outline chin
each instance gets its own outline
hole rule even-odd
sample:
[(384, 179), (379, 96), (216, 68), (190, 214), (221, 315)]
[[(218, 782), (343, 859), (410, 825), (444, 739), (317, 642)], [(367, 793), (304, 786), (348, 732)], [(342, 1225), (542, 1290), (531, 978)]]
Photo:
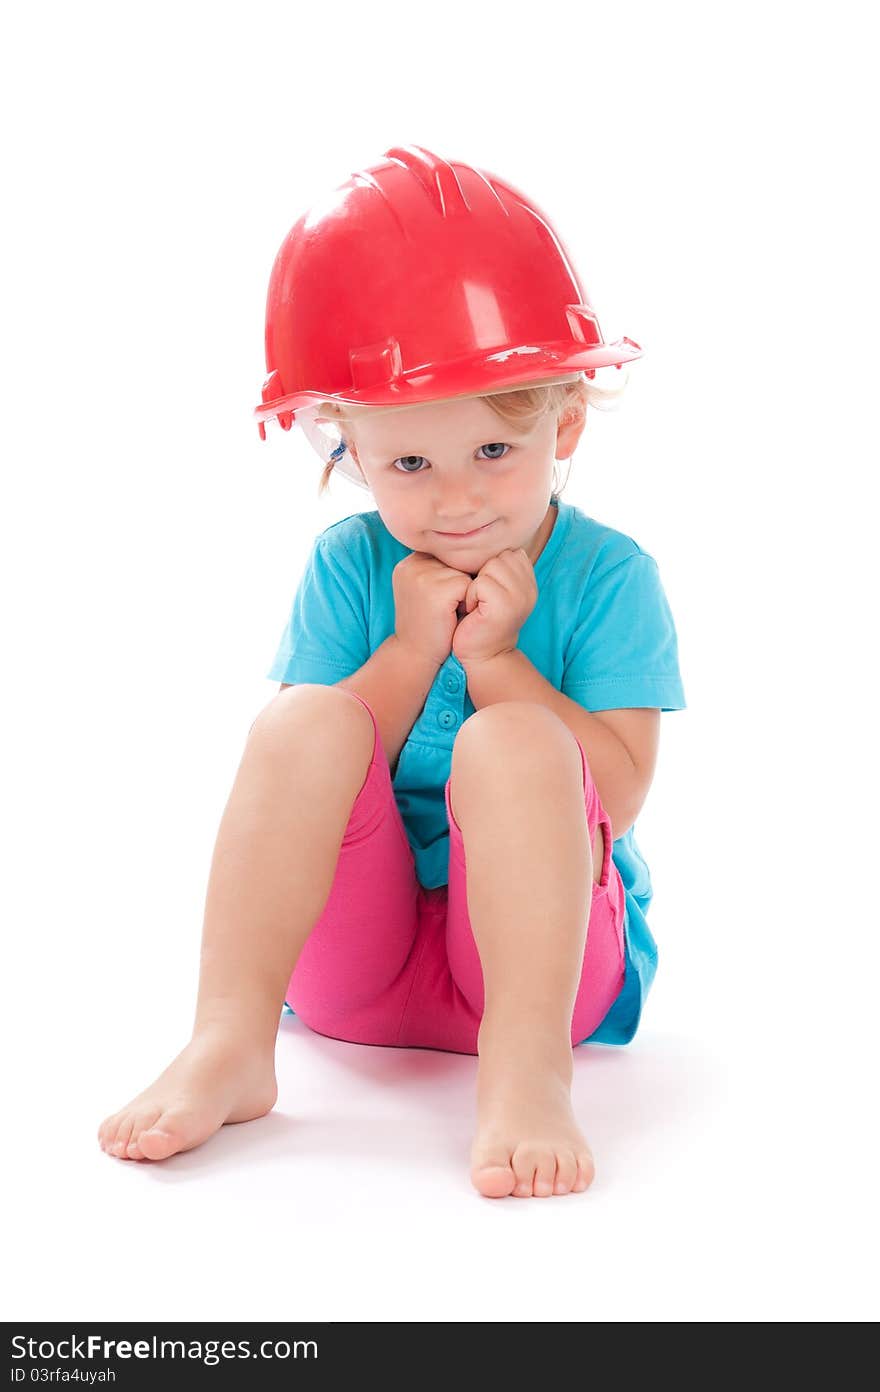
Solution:
[[(463, 546), (451, 541), (445, 546), (438, 537), (432, 537), (430, 543), (430, 553), (447, 565), (469, 575), (471, 579), (475, 578), (484, 564), (506, 547), (500, 544), (492, 529), (491, 540), (489, 535), (484, 539), (475, 540), (471, 546)], [(473, 564), (474, 554), (479, 557), (476, 570), (472, 570), (464, 564), (466, 558)]]

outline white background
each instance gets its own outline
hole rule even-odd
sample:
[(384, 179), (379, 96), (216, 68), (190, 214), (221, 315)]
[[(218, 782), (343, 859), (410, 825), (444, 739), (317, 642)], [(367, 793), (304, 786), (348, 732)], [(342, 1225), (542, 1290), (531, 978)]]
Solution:
[[(4, 822), (6, 1319), (166, 1319), (815, 1321), (875, 1318), (877, 852), (876, 575), (877, 366), (876, 72), (865, 4), (638, 4), (314, 6), (35, 4), (10, 11), (3, 34), (3, 372)], [(263, 317), (270, 265), (289, 227), (313, 201), (403, 142), (487, 169), (526, 191), (549, 214), (578, 267), (608, 340), (627, 334), (645, 347), (619, 411), (591, 414), (564, 496), (656, 557), (676, 621), (688, 710), (663, 716), (659, 769), (636, 831), (656, 893), (649, 913), (662, 961), (638, 1036), (626, 1050), (582, 1049), (576, 1058), (575, 1107), (596, 1155), (597, 1179), (587, 1194), (544, 1201), (484, 1201), (469, 1183), (475, 1058), (360, 1047), (321, 1038), (287, 1016), (278, 1037), (279, 1103), (272, 1114), (159, 1166), (120, 1163), (98, 1150), (96, 1126), (159, 1073), (190, 1036), (205, 885), (214, 838), (250, 723), (277, 688), (266, 677), (309, 545), (318, 530), (372, 502), (343, 479), (318, 501), (319, 464), (303, 439), (272, 426), (262, 444), (252, 417), (264, 376)]]

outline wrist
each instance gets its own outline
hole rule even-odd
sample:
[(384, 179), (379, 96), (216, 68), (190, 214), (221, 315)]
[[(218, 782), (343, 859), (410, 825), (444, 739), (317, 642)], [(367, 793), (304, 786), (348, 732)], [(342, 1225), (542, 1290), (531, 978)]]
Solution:
[(420, 664), (425, 671), (435, 675), (443, 663), (425, 651), (410, 643), (405, 642), (395, 632), (388, 640), (408, 661)]
[(496, 653), (486, 657), (478, 657), (458, 658), (466, 673), (479, 670), (483, 671), (499, 663), (507, 660), (517, 651), (516, 646)]

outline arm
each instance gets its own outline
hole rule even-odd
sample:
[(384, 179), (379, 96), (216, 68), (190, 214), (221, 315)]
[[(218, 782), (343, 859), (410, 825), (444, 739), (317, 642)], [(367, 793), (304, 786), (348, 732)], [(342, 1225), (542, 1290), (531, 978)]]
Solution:
[[(475, 709), (505, 700), (528, 700), (544, 705), (556, 713), (581, 742), (602, 803), (611, 821), (614, 839), (620, 837), (632, 826), (643, 804), (653, 777), (659, 731), (659, 709), (591, 713), (559, 691), (547, 681), (520, 649), (478, 663), (465, 665), (469, 694)], [(624, 721), (631, 734), (629, 747), (611, 727), (612, 719), (619, 729)]]
[(427, 695), (439, 669), (435, 664), (418, 653), (403, 648), (396, 635), (391, 635), (375, 651), (364, 665), (348, 677), (334, 684), (356, 693), (369, 705), (375, 716), (383, 748), (393, 777), (401, 750), (424, 705)]
[(366, 701), (374, 713), (385, 753), (393, 778), (401, 750), (422, 709), (439, 668), (431, 659), (404, 647), (393, 633), (376, 650), (359, 670), (336, 684), (344, 689), (352, 690)]

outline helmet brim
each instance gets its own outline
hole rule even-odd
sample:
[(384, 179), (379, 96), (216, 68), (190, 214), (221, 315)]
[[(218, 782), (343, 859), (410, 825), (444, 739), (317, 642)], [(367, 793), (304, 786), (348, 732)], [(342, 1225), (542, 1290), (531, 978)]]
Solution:
[(253, 412), (259, 423), (277, 416), (287, 430), (300, 409), (313, 407), (318, 401), (331, 400), (353, 405), (401, 408), (443, 400), (479, 396), (566, 380), (582, 371), (592, 376), (595, 370), (609, 366), (619, 367), (641, 356), (643, 351), (640, 345), (625, 337), (615, 343), (585, 346), (568, 343), (538, 347), (525, 346), (493, 353), (474, 355), (456, 362), (409, 371), (390, 381), (365, 388), (298, 391), (261, 403)]

